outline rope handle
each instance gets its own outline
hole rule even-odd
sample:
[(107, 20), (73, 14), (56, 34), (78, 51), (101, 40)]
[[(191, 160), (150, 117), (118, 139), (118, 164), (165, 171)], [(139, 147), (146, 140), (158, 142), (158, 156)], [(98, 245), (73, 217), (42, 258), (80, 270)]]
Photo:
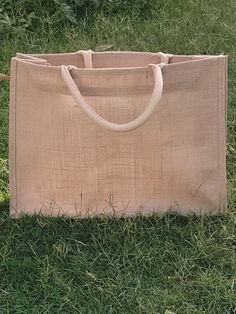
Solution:
[(93, 68), (92, 55), (94, 52), (91, 50), (81, 50), (77, 51), (78, 54), (82, 54), (84, 62), (85, 68)]
[[(92, 56), (94, 53), (94, 51), (90, 50), (81, 50), (77, 51), (77, 53), (82, 55), (83, 57), (85, 68), (93, 68), (93, 63)], [(168, 54), (160, 52), (159, 52), (154, 55), (156, 55), (160, 58), (160, 62), (163, 63), (168, 64), (170, 59), (173, 55), (172, 54)]]
[(71, 68), (72, 69), (76, 67), (72, 66), (61, 65), (61, 75), (72, 96), (74, 100), (87, 115), (93, 121), (104, 128), (116, 132), (125, 132), (133, 130), (137, 128), (146, 122), (151, 116), (153, 112), (156, 108), (161, 98), (162, 93), (163, 89), (163, 80), (161, 68), (165, 65), (163, 63), (155, 65), (153, 64), (148, 65), (152, 68), (154, 77), (154, 86), (152, 94), (148, 104), (146, 108), (138, 117), (131, 121), (126, 123), (121, 124), (113, 123), (107, 120), (102, 117), (89, 105), (81, 94), (70, 73)]

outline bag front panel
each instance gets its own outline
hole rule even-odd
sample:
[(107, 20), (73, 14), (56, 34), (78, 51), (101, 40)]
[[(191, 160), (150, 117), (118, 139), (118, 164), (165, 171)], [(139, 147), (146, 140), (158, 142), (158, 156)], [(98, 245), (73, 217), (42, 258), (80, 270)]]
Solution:
[[(16, 150), (15, 155), (16, 171), (15, 182), (16, 187), (15, 207), (12, 211), (31, 213), (40, 212), (50, 215), (64, 214), (70, 216), (104, 214), (131, 215), (141, 210), (147, 214), (154, 211), (165, 212), (172, 209), (182, 213), (221, 210), (225, 206), (224, 136), (225, 132), (224, 109), (225, 82), (223, 76), (225, 65), (224, 57), (168, 66), (163, 69), (164, 90), (160, 103), (151, 118), (140, 127), (130, 132), (116, 133), (104, 129), (89, 119), (86, 115), (76, 104), (62, 81), (59, 68), (37, 67), (18, 61), (17, 72), (16, 133), (15, 140)], [(81, 74), (72, 72), (77, 84), (84, 94), (86, 100), (100, 115), (110, 121), (122, 123), (132, 120), (144, 110), (149, 100), (153, 82), (150, 70), (128, 72), (124, 74), (111, 73), (101, 79), (101, 74)]]

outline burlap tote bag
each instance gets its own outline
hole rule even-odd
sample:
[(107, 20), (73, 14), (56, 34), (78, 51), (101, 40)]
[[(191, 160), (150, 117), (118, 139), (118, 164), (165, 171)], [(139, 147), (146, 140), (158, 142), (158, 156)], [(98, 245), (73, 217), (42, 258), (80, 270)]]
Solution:
[(227, 60), (225, 56), (177, 56), (158, 53), (114, 52), (94, 53), (90, 51), (80, 51), (75, 53), (61, 54), (29, 55), (18, 54), (12, 60), (10, 90), (10, 172), (11, 214), (16, 217), (22, 213), (33, 214), (77, 216), (84, 217), (100, 214), (121, 216), (139, 213), (150, 214), (154, 212), (162, 213), (173, 211), (183, 214), (194, 213), (215, 213), (222, 212), (226, 205), (225, 133), (226, 105), (226, 68)]

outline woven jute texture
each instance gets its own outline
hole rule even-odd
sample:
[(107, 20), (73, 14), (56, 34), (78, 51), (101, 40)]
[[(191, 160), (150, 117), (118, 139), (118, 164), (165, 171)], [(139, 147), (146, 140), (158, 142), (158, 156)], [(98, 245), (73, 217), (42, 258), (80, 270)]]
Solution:
[[(12, 216), (17, 217), (24, 213), (28, 214), (59, 215), (86, 217), (101, 214), (107, 215), (128, 216), (141, 212), (147, 214), (174, 211), (184, 214), (215, 213), (223, 212), (226, 206), (226, 176), (225, 161), (227, 56), (166, 56), (156, 53), (115, 52), (89, 53), (76, 52), (65, 54), (25, 55), (19, 54), (11, 61), (10, 90), (10, 189), (11, 199), (10, 212)], [(125, 131), (126, 126), (121, 130), (120, 125), (128, 124), (139, 117), (151, 103), (150, 98), (155, 106), (147, 119), (140, 124)], [(82, 103), (101, 118), (99, 123), (89, 116), (81, 106)], [(103, 126), (104, 121), (109, 121), (111, 128)], [(113, 125), (119, 127), (113, 130)]]

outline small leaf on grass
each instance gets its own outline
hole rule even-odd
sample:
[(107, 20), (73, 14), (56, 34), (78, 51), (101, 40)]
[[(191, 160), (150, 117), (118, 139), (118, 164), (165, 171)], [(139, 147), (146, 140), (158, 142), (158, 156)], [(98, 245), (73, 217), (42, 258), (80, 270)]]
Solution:
[(87, 271), (86, 270), (86, 275), (91, 278), (95, 280), (97, 279), (96, 275)]
[(105, 45), (102, 45), (95, 47), (95, 51), (106, 51), (112, 49), (114, 46), (114, 44), (109, 44)]
[(3, 80), (9, 80), (9, 76), (8, 76), (4, 74), (0, 73), (0, 81)]

